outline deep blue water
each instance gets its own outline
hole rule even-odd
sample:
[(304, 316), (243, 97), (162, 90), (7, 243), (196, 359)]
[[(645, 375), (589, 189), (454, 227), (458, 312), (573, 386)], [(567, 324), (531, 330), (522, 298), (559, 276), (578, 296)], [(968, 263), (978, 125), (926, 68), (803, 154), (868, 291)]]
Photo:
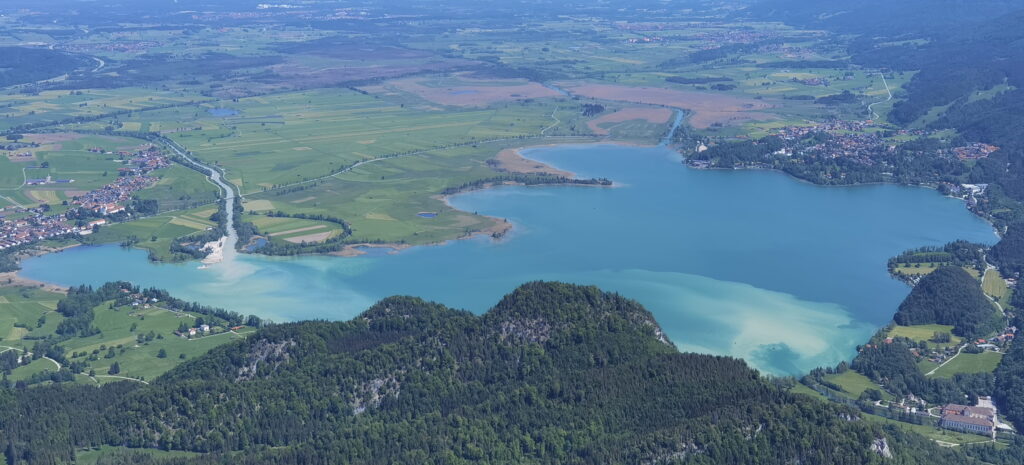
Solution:
[(961, 239), (990, 243), (997, 239), (988, 224), (969, 213), (959, 200), (942, 197), (932, 190), (888, 185), (830, 188), (798, 182), (780, 173), (761, 171), (698, 171), (681, 165), (678, 155), (668, 149), (594, 145), (530, 149), (526, 155), (587, 177), (609, 177), (618, 184), (615, 188), (566, 186), (502, 187), (454, 196), (450, 203), (463, 210), (507, 218), (516, 226), (506, 238), (497, 242), (483, 237), (385, 254), (348, 258), (327, 257), (273, 258), (243, 255), (233, 262), (198, 270), (196, 264), (156, 265), (147, 262), (145, 252), (113, 246), (78, 248), (29, 260), (23, 264), (25, 277), (68, 285), (123, 279), (168, 289), (177, 296), (281, 321), (315, 318), (348, 320), (385, 295), (412, 294), (481, 313), (522, 282), (545, 279), (597, 285), (641, 301), (651, 311), (679, 349), (738, 356), (767, 372), (793, 375), (853, 357), (855, 348), (889, 320), (909, 288), (887, 276), (886, 259), (906, 249)]

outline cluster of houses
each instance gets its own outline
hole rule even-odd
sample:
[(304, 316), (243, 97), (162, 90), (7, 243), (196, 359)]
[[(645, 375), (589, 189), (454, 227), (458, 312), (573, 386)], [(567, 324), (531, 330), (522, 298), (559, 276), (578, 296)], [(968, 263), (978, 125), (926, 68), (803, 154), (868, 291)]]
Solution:
[[(898, 143), (886, 139), (890, 136), (928, 137), (933, 131), (920, 129), (908, 130), (891, 130), (879, 125), (872, 120), (854, 121), (837, 120), (808, 126), (792, 126), (781, 128), (777, 134), (782, 140), (790, 143), (776, 154), (790, 156), (796, 153), (834, 159), (839, 158), (852, 159), (869, 166), (877, 164), (876, 156), (897, 152)], [(984, 158), (1000, 148), (988, 144), (978, 143), (971, 143), (963, 146), (938, 149), (939, 156), (964, 160)], [(807, 147), (797, 147), (796, 144), (807, 136), (816, 133), (828, 133), (829, 140)], [(806, 85), (828, 85), (827, 80), (816, 78), (799, 80)]]
[(39, 146), (39, 144), (34, 142), (28, 142), (18, 141), (16, 142), (0, 143), (0, 150), (9, 151), (4, 153), (5, 156), (12, 161), (27, 161), (34, 158), (34, 153), (30, 151), (21, 150), (27, 148), (34, 148)]
[(872, 120), (832, 120), (827, 122), (814, 124), (810, 126), (787, 126), (779, 129), (777, 135), (782, 139), (788, 141), (795, 141), (800, 140), (810, 134), (823, 132), (833, 135), (845, 133), (861, 133), (871, 129), (876, 129), (880, 127)]
[(116, 181), (77, 197), (72, 200), (72, 204), (100, 215), (111, 215), (125, 211), (124, 203), (131, 199), (134, 192), (149, 187), (156, 182), (157, 178), (144, 175), (119, 176)]
[[(723, 30), (719, 29), (700, 33), (692, 37), (688, 37), (687, 40), (696, 40), (703, 44), (703, 48), (716, 48), (726, 44), (750, 44), (768, 41), (772, 39), (780, 38), (781, 34), (771, 31), (743, 30)], [(702, 23), (707, 25), (710, 23)]]
[(828, 79), (820, 77), (802, 78), (793, 77), (790, 82), (795, 82), (801, 84), (811, 86), (822, 86), (827, 87), (830, 85), (830, 81)]
[(664, 41), (664, 38), (660, 36), (645, 36), (638, 38), (629, 38), (626, 42), (630, 44), (645, 43), (653, 43), (660, 42)]
[[(896, 146), (887, 142), (875, 132), (830, 132), (830, 137), (826, 141), (799, 149), (802, 154), (834, 159), (841, 158), (854, 159), (865, 165), (871, 166), (877, 163), (874, 159), (879, 153), (891, 153), (896, 150)], [(782, 149), (781, 154), (790, 155), (794, 154), (794, 148)]]
[[(188, 329), (187, 334), (188, 337), (193, 337), (201, 333), (203, 334), (207, 334), (211, 331), (211, 327), (206, 324), (202, 324), (197, 327), (193, 327)], [(185, 334), (179, 333), (179, 336), (185, 337)]]
[(5, 207), (0, 213), (28, 213), (30, 215), (13, 221), (0, 218), (0, 250), (5, 250), (9, 248), (63, 235), (79, 232), (79, 228), (71, 226), (67, 223), (63, 214), (59, 215), (46, 216), (38, 209), (27, 209), (16, 207)]
[[(124, 160), (125, 166), (118, 169), (119, 175), (115, 181), (99, 189), (94, 190), (75, 198), (71, 203), (99, 215), (111, 215), (125, 211), (124, 203), (128, 202), (136, 191), (147, 188), (156, 182), (157, 178), (146, 175), (151, 171), (171, 165), (171, 161), (152, 145), (133, 152), (125, 151), (116, 152)], [(102, 149), (94, 148), (89, 152), (104, 153)]]
[[(158, 180), (146, 174), (152, 171), (167, 166), (172, 162), (152, 145), (133, 152), (118, 152), (122, 157), (126, 166), (118, 170), (120, 175), (114, 182), (76, 197), (70, 203), (100, 216), (117, 214), (125, 211), (125, 205), (136, 191), (150, 187)], [(31, 208), (15, 207), (0, 208), (0, 250), (68, 234), (86, 235), (92, 233), (94, 228), (108, 223), (106, 219), (101, 218), (85, 222), (69, 222), (67, 214), (47, 215), (48, 208), (44, 207)], [(48, 177), (40, 180), (29, 180), (31, 185), (65, 181), (61, 180), (54, 181)], [(18, 213), (19, 219), (7, 219), (3, 217)], [(96, 153), (112, 153), (93, 148), (88, 151)]]
[(988, 144), (975, 142), (961, 147), (956, 147), (951, 150), (955, 156), (963, 160), (971, 160), (983, 158), (1000, 149), (999, 147)]
[(1012, 342), (1017, 331), (1016, 326), (1009, 326), (1000, 334), (987, 339), (978, 339), (977, 342), (978, 347), (989, 350), (996, 350), (1000, 347), (1007, 345)]

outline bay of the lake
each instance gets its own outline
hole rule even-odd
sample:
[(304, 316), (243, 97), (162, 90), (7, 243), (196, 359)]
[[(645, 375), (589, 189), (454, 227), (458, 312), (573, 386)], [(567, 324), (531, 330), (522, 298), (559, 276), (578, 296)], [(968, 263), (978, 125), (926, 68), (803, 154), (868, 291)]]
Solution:
[(887, 275), (886, 260), (906, 249), (963, 239), (991, 244), (997, 239), (988, 223), (968, 212), (960, 200), (944, 197), (929, 189), (887, 185), (820, 188), (772, 171), (693, 170), (681, 164), (679, 155), (668, 148), (609, 145), (579, 145), (528, 149), (525, 155), (586, 177), (608, 177), (616, 182), (615, 188), (567, 186), (502, 187), (452, 196), (451, 204), (461, 210), (508, 218), (516, 227), (500, 242), (484, 237), (408, 249), (396, 254), (346, 258), (323, 256), (280, 258), (241, 254), (233, 261), (198, 270), (197, 264), (152, 264), (144, 252), (116, 246), (80, 247), (24, 261), (23, 277), (65, 285), (93, 284), (119, 279), (166, 289), (178, 297), (280, 321), (352, 318), (383, 296), (407, 294), (482, 313), (519, 284), (533, 280), (555, 280), (596, 285), (637, 300), (648, 308), (680, 350), (737, 356), (768, 373), (797, 374), (852, 358), (855, 348), (889, 320), (910, 288)]

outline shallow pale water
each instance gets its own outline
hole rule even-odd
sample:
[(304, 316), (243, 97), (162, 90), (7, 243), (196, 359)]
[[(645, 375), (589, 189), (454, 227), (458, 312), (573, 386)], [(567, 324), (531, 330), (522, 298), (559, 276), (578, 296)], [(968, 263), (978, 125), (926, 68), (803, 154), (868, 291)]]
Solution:
[(594, 284), (638, 300), (649, 309), (680, 349), (743, 357), (754, 366), (775, 374), (795, 374), (850, 358), (875, 329), (887, 323), (909, 288), (887, 276), (886, 259), (906, 249), (961, 239), (990, 243), (997, 239), (989, 225), (968, 212), (961, 201), (940, 196), (932, 190), (885, 185), (830, 188), (801, 183), (779, 173), (760, 171), (698, 171), (679, 164), (679, 156), (668, 149), (601, 145), (530, 149), (526, 155), (587, 177), (611, 177), (619, 188), (559, 186), (537, 187), (503, 187), (455, 196), (451, 203), (464, 210), (508, 218), (517, 226), (502, 242), (482, 238), (409, 249), (395, 255), (348, 258), (324, 257), (278, 258), (241, 255), (234, 261), (199, 271), (196, 264), (156, 265), (147, 262), (145, 252), (113, 246), (78, 248), (25, 261), (23, 276), (66, 285), (123, 279), (167, 289), (180, 297), (280, 321), (306, 319), (349, 319), (379, 299), (392, 294), (410, 294), (481, 313), (522, 282), (541, 279)]

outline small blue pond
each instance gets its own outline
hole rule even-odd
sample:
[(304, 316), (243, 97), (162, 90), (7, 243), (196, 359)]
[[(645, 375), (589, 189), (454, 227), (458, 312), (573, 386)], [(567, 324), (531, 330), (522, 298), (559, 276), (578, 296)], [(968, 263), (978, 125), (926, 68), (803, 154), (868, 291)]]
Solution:
[(421, 212), (417, 213), (417, 216), (424, 218), (434, 218), (438, 216), (439, 215), (435, 212)]
[(251, 243), (245, 246), (244, 248), (246, 252), (252, 252), (261, 248), (268, 244), (268, 240), (261, 237), (259, 237), (254, 239)]

